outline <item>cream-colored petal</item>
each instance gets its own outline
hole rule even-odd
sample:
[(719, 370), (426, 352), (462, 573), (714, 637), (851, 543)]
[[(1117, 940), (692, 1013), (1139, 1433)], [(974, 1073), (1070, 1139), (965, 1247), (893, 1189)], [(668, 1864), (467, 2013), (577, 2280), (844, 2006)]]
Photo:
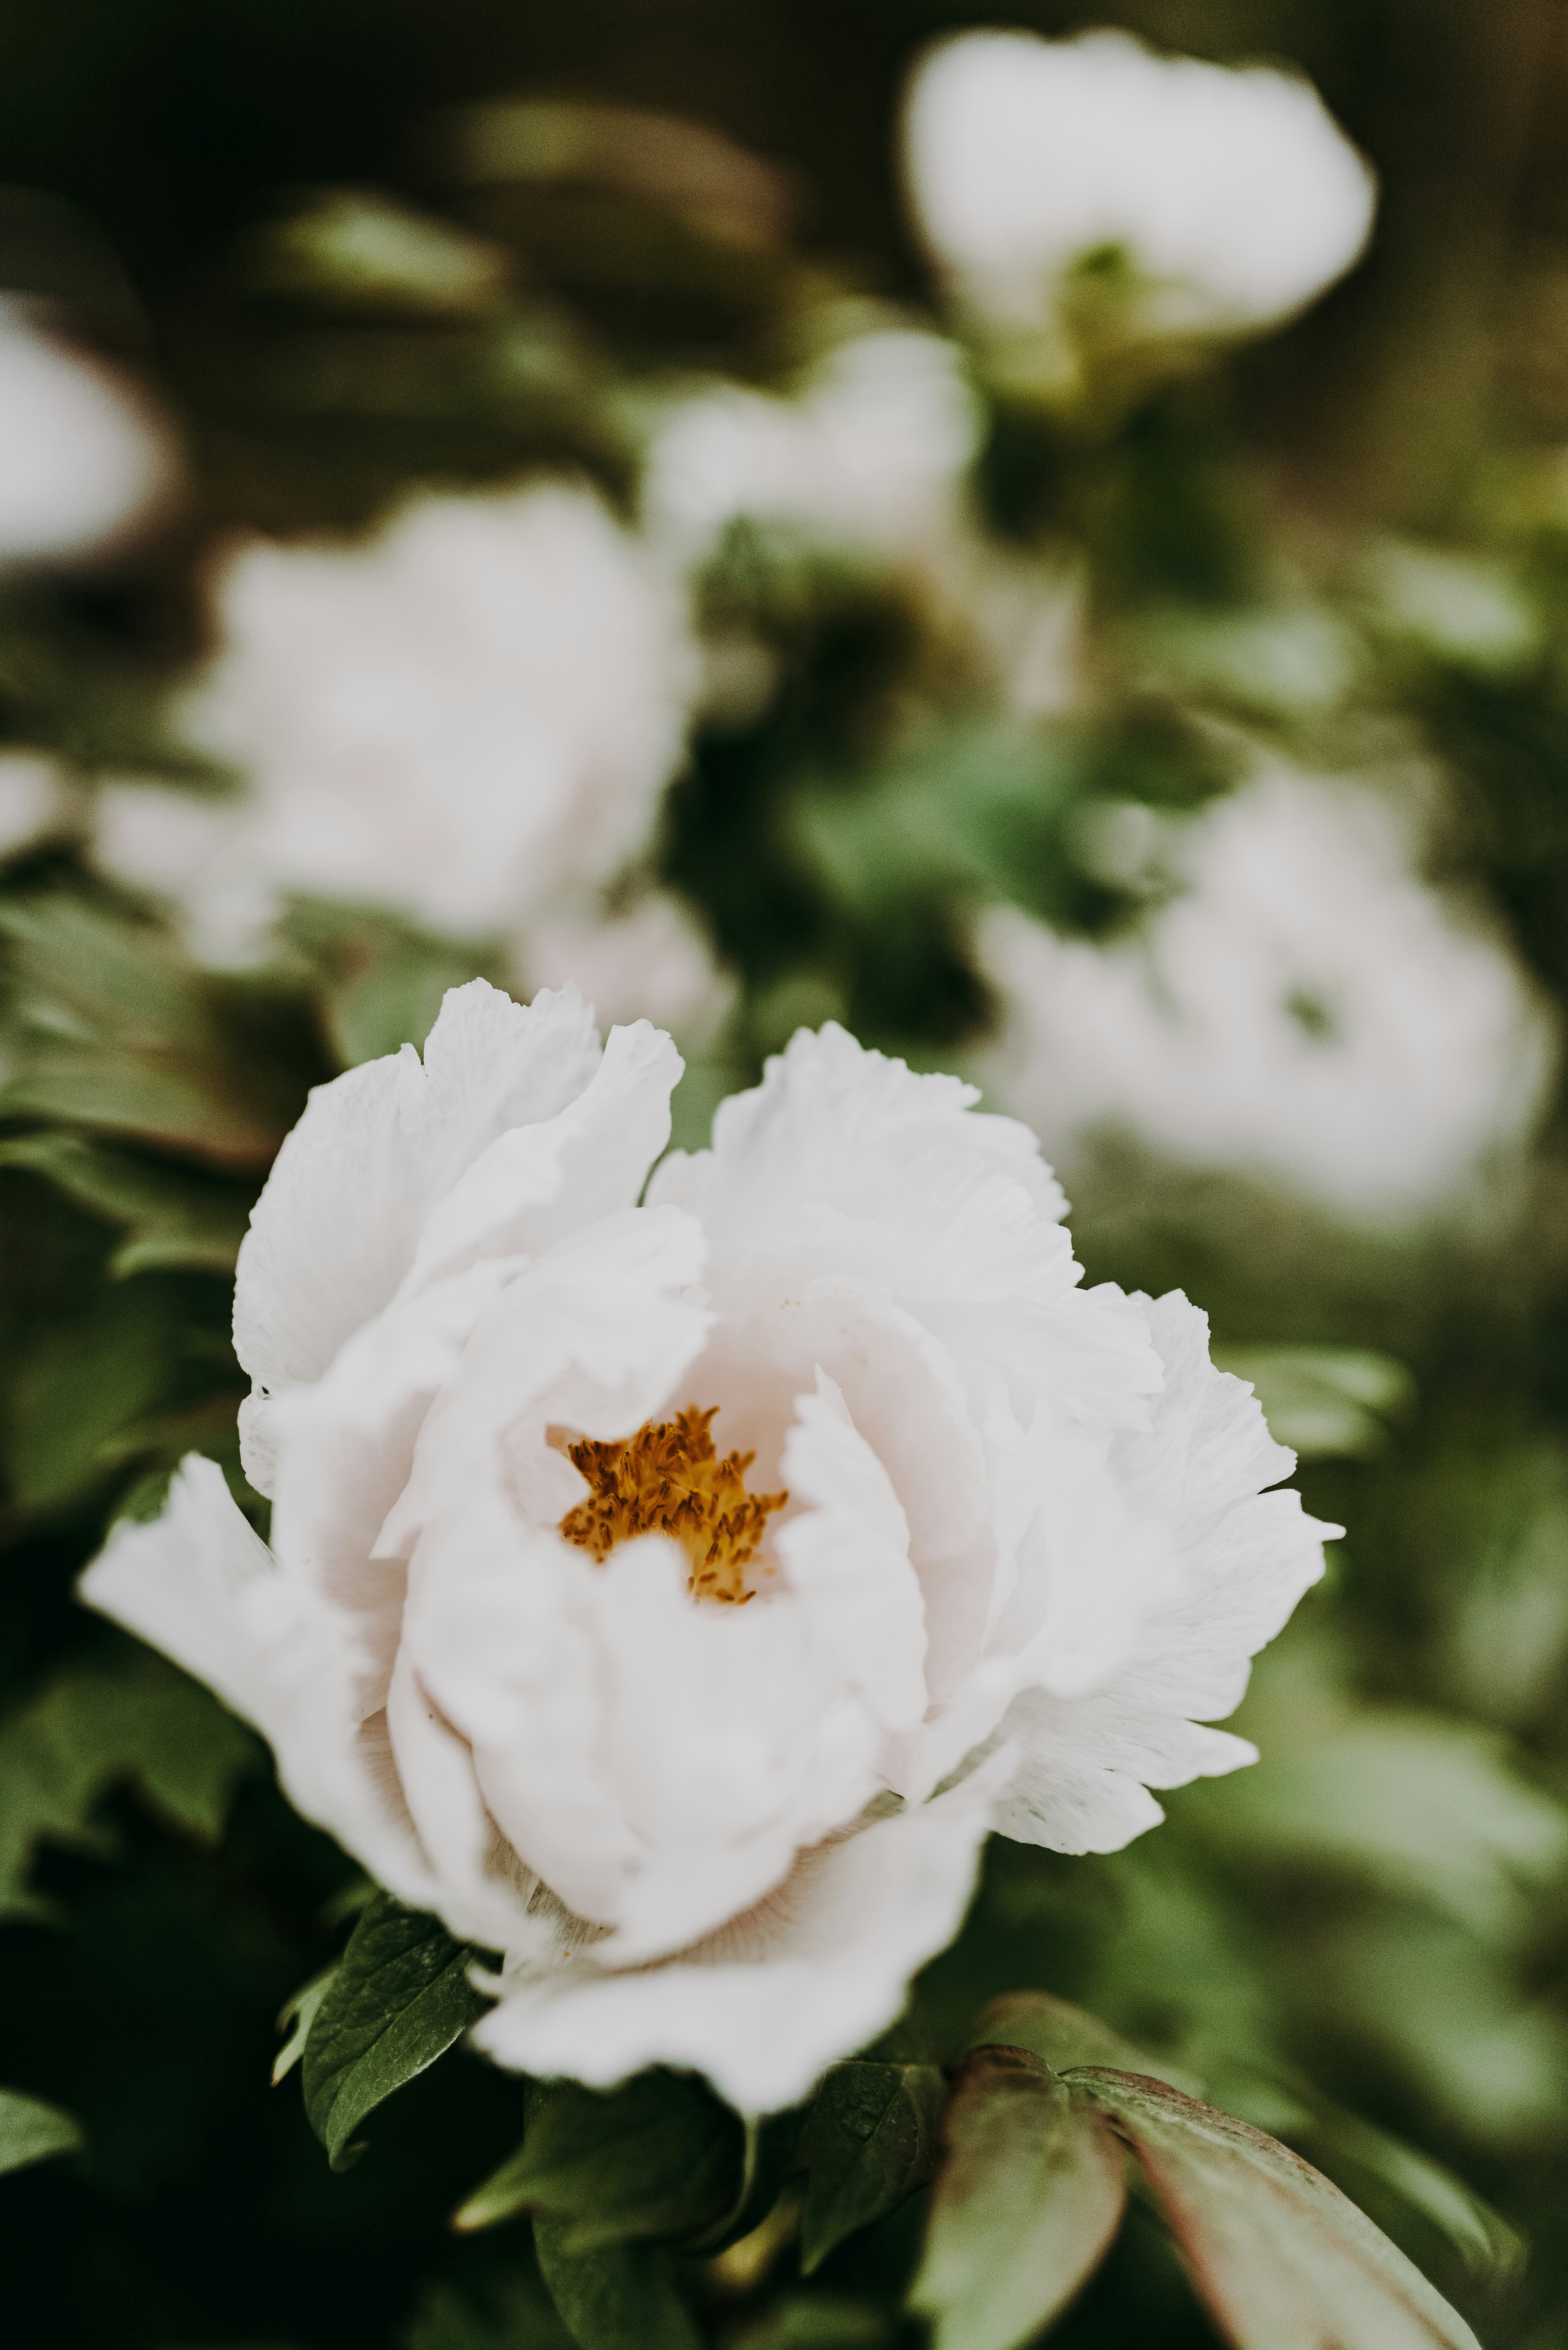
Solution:
[(951, 1939), (968, 1904), (997, 1785), (1010, 1762), (993, 1777), (981, 1773), (927, 1806), (908, 1809), (802, 1856), (787, 1880), (758, 1908), (705, 1943), (661, 1965), (615, 1974), (595, 1966), (591, 1954), (555, 1972), (509, 1974), (497, 2007), (475, 2027), (474, 2041), (500, 2063), (538, 2075), (568, 2074), (602, 2086), (655, 2063), (700, 2070), (742, 2111), (766, 2112), (801, 2100), (828, 2064), (869, 2042), (898, 2017), (913, 1971)]

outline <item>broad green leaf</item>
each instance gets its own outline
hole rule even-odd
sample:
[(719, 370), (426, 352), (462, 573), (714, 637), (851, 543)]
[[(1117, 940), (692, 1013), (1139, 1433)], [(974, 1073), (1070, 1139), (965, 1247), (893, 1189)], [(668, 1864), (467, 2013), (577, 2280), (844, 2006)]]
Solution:
[(515, 2272), (467, 2291), (442, 2281), (427, 2287), (397, 2338), (397, 2350), (573, 2350), (573, 2340), (539, 2275)]
[(128, 1643), (119, 1662), (67, 1667), (27, 1706), (0, 1723), (0, 1915), (47, 1917), (47, 1908), (28, 1894), (26, 1881), (35, 1849), (43, 1840), (103, 1851), (106, 1840), (92, 1826), (92, 1810), (112, 1785), (127, 1782), (185, 1831), (209, 1843), (220, 1835), (235, 1785), (257, 1763), (259, 1750), (254, 1737), (207, 1690), (161, 1659)]
[(1319, 1347), (1216, 1347), (1212, 1351), (1216, 1367), (1250, 1382), (1273, 1437), (1305, 1460), (1340, 1457), (1370, 1458), (1386, 1449), (1390, 1422), (1409, 1411), (1415, 1391), (1407, 1370), (1393, 1358), (1371, 1351)]
[(954, 2083), (945, 2126), (945, 2154), (932, 2196), (924, 2258), (910, 2294), (910, 2306), (932, 2323), (935, 2350), (1007, 2350), (1031, 2340), (1065, 2308), (1094, 2272), (1116, 2233), (1126, 2204), (1125, 2159), (1115, 2137), (1096, 2114), (1085, 2109), (1043, 2061), (1021, 2049), (991, 2045), (971, 2053)]
[(1196, 2288), (1238, 2350), (1480, 2350), (1472, 2331), (1413, 2265), (1336, 2187), (1276, 2140), (1149, 2077), (1087, 2067), (1066, 2077), (1074, 2105), (1106, 2117), (1135, 2155), (1182, 2249)]
[(5, 1076), (0, 1084), (0, 1114), (65, 1122), (129, 1134), (218, 1167), (265, 1169), (302, 1107), (305, 1085), (273, 1051), (261, 1024), (242, 1018), (235, 992), (185, 963), (162, 932), (61, 888), (0, 903), (0, 938), (6, 949), (13, 987), (5, 1017)]
[(771, 2307), (756, 2326), (746, 2330), (743, 2350), (883, 2350), (894, 2341), (898, 2322), (890, 2313), (869, 2303), (829, 2294), (794, 2294)]
[(546, 2214), (564, 2230), (559, 2241), (573, 2252), (630, 2238), (688, 2238), (710, 2230), (733, 2209), (742, 2173), (745, 2133), (738, 2117), (693, 2076), (652, 2070), (611, 2091), (598, 2092), (567, 2081), (530, 2089), (524, 2145), (463, 2205), (453, 2220), (460, 2230), (480, 2230), (523, 2210)]
[(233, 1181), (194, 1168), (133, 1154), (56, 1130), (14, 1137), (0, 1144), (0, 1162), (40, 1174), (94, 1215), (126, 1229), (109, 1267), (117, 1279), (147, 1270), (174, 1268), (232, 1273), (255, 1195), (254, 1183)]
[(537, 2218), (534, 2226), (539, 2265), (556, 2308), (578, 2350), (701, 2350), (701, 2338), (673, 2279), (669, 2257), (660, 2248), (645, 2242), (605, 2242), (586, 2251), (576, 2243), (572, 2220)]
[(933, 2064), (853, 2060), (830, 2068), (808, 2112), (800, 2144), (800, 2160), (809, 2178), (802, 2233), (802, 2271), (809, 2275), (847, 2235), (877, 2220), (932, 2178), (940, 2155), (941, 2119), (948, 2092), (941, 2074)]
[(84, 2142), (80, 2128), (72, 2117), (53, 2106), (18, 2091), (0, 2087), (0, 2173), (14, 2171), (50, 2158), (79, 2150)]
[(273, 2085), (278, 2085), (302, 2059), (317, 2015), (337, 1970), (339, 1961), (334, 1961), (302, 1986), (286, 2003), (277, 2019), (277, 2029), (288, 2034), (275, 2061), (271, 2077)]
[(154, 1278), (103, 1289), (81, 1306), (35, 1324), (15, 1345), (4, 1367), (6, 1466), (13, 1501), (26, 1513), (59, 1510), (97, 1489), (117, 1465), (106, 1450), (124, 1430), (146, 1419), (169, 1399), (176, 1377), (181, 1336), (179, 1303), (169, 1283)]
[(1026, 2050), (1058, 2073), (1085, 2064), (1112, 2065), (1175, 2080), (1177, 2085), (1187, 2085), (1178, 2075), (1151, 2061), (1096, 2018), (1045, 1991), (1027, 1991), (1002, 1995), (986, 2005), (970, 2035), (969, 2048), (999, 2043)]
[(489, 2003), (468, 1978), (476, 1955), (472, 1946), (456, 1942), (435, 1918), (406, 1908), (384, 1893), (362, 1916), (311, 2025), (304, 2054), (303, 2078), (306, 2115), (327, 2150), (333, 2168), (344, 2169), (361, 2149), (349, 2144), (352, 2131), (377, 2106), (444, 2054)]
[(1527, 1929), (1540, 1892), (1568, 1877), (1568, 1812), (1519, 1775), (1506, 1739), (1447, 1719), (1389, 1711), (1363, 1717), (1305, 1754), (1273, 1761), (1205, 1791), (1190, 1809), (1241, 1863), (1282, 1862), (1337, 1869), (1379, 1888), (1421, 1898), (1485, 1938), (1509, 1942)]

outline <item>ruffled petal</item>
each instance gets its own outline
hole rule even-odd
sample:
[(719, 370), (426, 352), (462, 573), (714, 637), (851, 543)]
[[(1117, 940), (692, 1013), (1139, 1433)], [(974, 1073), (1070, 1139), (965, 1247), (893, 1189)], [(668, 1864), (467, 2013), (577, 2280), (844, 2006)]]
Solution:
[(553, 1118), (589, 1085), (600, 1060), (591, 1011), (573, 988), (522, 1006), (480, 979), (448, 993), (421, 1058), (411, 1048), (353, 1069), (313, 1092), (304, 1116), (283, 1145), (253, 1217), (237, 1269), (234, 1318), (235, 1353), (258, 1386), (271, 1390), (319, 1378), (342, 1345), (389, 1303), (411, 1264), (427, 1216), (501, 1133)]
[(476, 2043), (501, 2064), (538, 2075), (566, 2074), (605, 2086), (655, 2063), (701, 2070), (742, 2112), (772, 2111), (802, 2099), (829, 2064), (869, 2042), (900, 2013), (913, 1971), (954, 1936), (967, 1907), (996, 1791), (1012, 1760), (1006, 1756), (928, 1805), (905, 1810), (803, 1855), (784, 1884), (756, 1908), (676, 1960), (632, 1972), (607, 1973), (589, 1952), (553, 1973), (509, 1972), (496, 2008), (474, 2028)]

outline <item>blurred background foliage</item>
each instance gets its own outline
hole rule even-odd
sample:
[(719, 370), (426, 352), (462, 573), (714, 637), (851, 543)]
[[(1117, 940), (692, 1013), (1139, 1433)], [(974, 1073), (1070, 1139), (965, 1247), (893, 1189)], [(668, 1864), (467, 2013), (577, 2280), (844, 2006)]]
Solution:
[[(1308, 1507), (1347, 1526), (1326, 1582), (1262, 1662), (1238, 1726), (1263, 1749), (1256, 1770), (1172, 1797), (1167, 1827), (1103, 1859), (993, 1845), (971, 1924), (920, 1987), (925, 2027), (950, 2057), (992, 1995), (1034, 1985), (1079, 2002), (1218, 2103), (1294, 2144), (1360, 2200), (1499, 2350), (1568, 2350), (1568, 1171), (1555, 1049), (1568, 967), (1568, 27), (1559, 0), (1153, 0), (1097, 14), (1173, 50), (1297, 63), (1378, 171), (1381, 203), (1368, 257), (1298, 320), (1222, 358), (1043, 400), (961, 337), (944, 360), (968, 427), (961, 537), (915, 544), (796, 511), (714, 511), (682, 544), (701, 667), (689, 743), (651, 843), (606, 915), (671, 894), (714, 975), (716, 1010), (691, 1019), (681, 1139), (799, 1023), (832, 1016), (922, 1066), (963, 1066), (1063, 1148), (1087, 1277), (1189, 1292), (1303, 1462)], [(114, 1513), (146, 1510), (190, 1447), (221, 1459), (240, 1494), (229, 1282), (247, 1210), (310, 1084), (423, 1032), (444, 986), (480, 969), (516, 984), (528, 941), (452, 936), (399, 908), (299, 898), (261, 956), (232, 968), (197, 953), (170, 903), (95, 851), (95, 792), (152, 778), (216, 809), (244, 784), (171, 722), (170, 694), (220, 647), (213, 565), (235, 531), (294, 540), (375, 528), (410, 490), (493, 489), (565, 472), (654, 532), (660, 421), (717, 383), (811, 407), (855, 337), (951, 329), (900, 194), (896, 130), (905, 75), (929, 39), (992, 14), (909, 0), (590, 0), (551, 13), (501, 0), (14, 0), (0, 9), (0, 286), (47, 301), (78, 343), (150, 384), (179, 432), (182, 487), (154, 526), (109, 550), (0, 570), (0, 747), (40, 771), (49, 817), (19, 831), (3, 877), (0, 1736), (0, 2082), (66, 2111), (80, 2132), (0, 2185), (0, 2290), (29, 2344), (192, 2350), (537, 2350), (564, 2342), (521, 2223), (456, 2238), (447, 2217), (516, 2138), (523, 2088), (458, 2052), (386, 2106), (358, 2168), (329, 2174), (291, 2085), (268, 2089), (278, 2010), (340, 1947), (357, 1893), (349, 1864), (282, 1803), (261, 1747), (202, 1693), (73, 1605), (72, 1581)], [(1185, 843), (1259, 766), (1369, 777), (1418, 823), (1424, 876), (1508, 970), (1536, 1072), (1444, 1187), (1368, 1194), (1308, 1180), (1315, 1146), (1276, 1121), (1257, 1149), (1110, 1113), (1048, 1130), (988, 921), (1027, 918), (1056, 953), (1127, 953), (1182, 900)], [(806, 2284), (785, 2240), (692, 2268), (711, 2337), (763, 2350), (918, 2340), (898, 2305), (919, 2246), (919, 2198), (837, 2249)], [(1076, 2346), (1212, 2341), (1159, 2226), (1141, 2212), (1055, 2339)], [(1437, 969), (1415, 972), (1439, 1079), (1458, 1064)], [(1067, 7), (1017, 5), (1007, 21), (1063, 34), (1085, 21)], [(1355, 1133), (1356, 1097), (1328, 1091), (1310, 1117)]]

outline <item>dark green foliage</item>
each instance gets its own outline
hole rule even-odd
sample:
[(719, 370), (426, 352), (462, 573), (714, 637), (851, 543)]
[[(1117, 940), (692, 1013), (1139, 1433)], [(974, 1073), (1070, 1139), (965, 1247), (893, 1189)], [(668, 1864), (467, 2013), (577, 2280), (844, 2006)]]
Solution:
[(10, 2172), (57, 2156), (78, 2151), (82, 2144), (81, 2131), (70, 2116), (57, 2108), (13, 2090), (0, 2087), (0, 2173)]
[(306, 2110), (336, 2169), (345, 2168), (364, 2149), (351, 2141), (351, 2133), (376, 2106), (443, 2054), (488, 2004), (469, 1978), (478, 1957), (472, 1946), (454, 1942), (436, 1918), (409, 1909), (383, 1893), (362, 1915), (311, 2024), (304, 2055), (303, 2078)]
[(535, 2235), (540, 2267), (556, 2307), (579, 2350), (698, 2350), (702, 2339), (673, 2278), (669, 2257), (655, 2247), (636, 2241), (614, 2241), (586, 2251), (577, 2244), (572, 2220), (548, 2220), (536, 2222)]
[(619, 2089), (597, 2093), (566, 2081), (531, 2088), (524, 2138), (516, 2154), (467, 2199), (454, 2222), (462, 2229), (478, 2230), (526, 2210), (549, 2221), (561, 2257), (573, 2257), (625, 2239), (694, 2239), (710, 2231), (733, 2207), (741, 2184), (745, 2136), (736, 2117), (693, 2077), (657, 2071), (640, 2074)]
[(937, 2168), (946, 2086), (940, 2071), (931, 2064), (859, 2062), (839, 2064), (830, 2069), (809, 2110), (801, 2142), (800, 2159), (808, 2182), (802, 2230), (802, 2272), (809, 2275), (847, 2235), (874, 2222), (929, 2180)]

